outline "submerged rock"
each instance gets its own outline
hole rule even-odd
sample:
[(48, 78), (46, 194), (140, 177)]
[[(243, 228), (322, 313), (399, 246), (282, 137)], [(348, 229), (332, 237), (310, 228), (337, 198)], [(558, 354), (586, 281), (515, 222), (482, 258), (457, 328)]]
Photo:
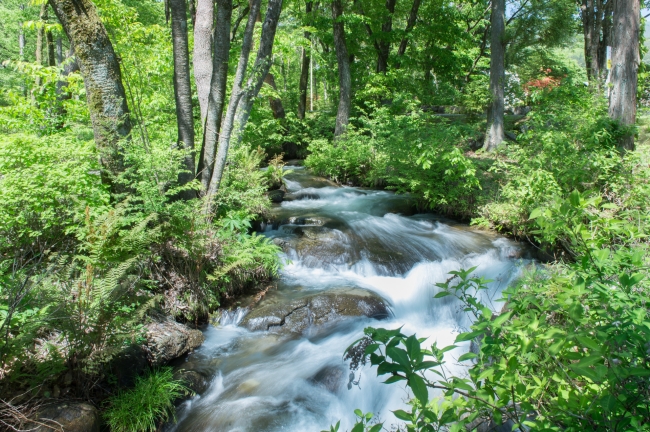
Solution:
[(389, 309), (383, 299), (369, 291), (356, 288), (350, 289), (339, 289), (311, 295), (296, 299), (287, 303), (271, 302), (263, 302), (245, 317), (241, 325), (253, 331), (266, 330), (279, 333), (301, 333), (311, 327), (318, 327), (348, 317), (357, 317), (364, 316), (379, 319), (387, 318), (390, 314)]
[(159, 366), (185, 354), (201, 345), (204, 340), (204, 335), (200, 330), (193, 329), (174, 321), (169, 317), (165, 317), (154, 321), (146, 326), (146, 335), (147, 341), (144, 346), (149, 361), (152, 366)]
[(196, 371), (184, 369), (180, 369), (175, 371), (173, 375), (174, 379), (182, 381), (188, 389), (197, 394), (200, 394), (206, 391), (209, 385), (208, 380), (203, 375)]
[(344, 381), (345, 369), (339, 366), (325, 366), (316, 373), (309, 381), (327, 390), (332, 393), (336, 393), (341, 388)]
[(283, 190), (277, 189), (276, 190), (272, 190), (267, 192), (267, 195), (272, 202), (275, 203), (280, 203), (284, 200), (285, 193)]
[(99, 432), (100, 428), (100, 417), (97, 409), (93, 406), (87, 403), (77, 402), (57, 402), (43, 405), (32, 419), (39, 423), (30, 422), (28, 426), (30, 431), (41, 432), (49, 432), (55, 430), (62, 430), (68, 432)]

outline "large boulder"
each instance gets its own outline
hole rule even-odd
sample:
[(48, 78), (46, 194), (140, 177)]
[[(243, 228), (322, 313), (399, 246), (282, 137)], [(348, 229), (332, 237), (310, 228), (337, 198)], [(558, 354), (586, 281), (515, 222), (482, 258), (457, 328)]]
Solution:
[(28, 426), (30, 431), (43, 432), (61, 431), (70, 432), (99, 432), (100, 428), (100, 416), (98, 410), (93, 406), (87, 403), (79, 402), (63, 401), (65, 402), (48, 403), (39, 408), (32, 420)]
[(155, 319), (150, 323), (146, 325), (146, 342), (144, 346), (149, 362), (152, 366), (158, 366), (163, 365), (176, 358), (181, 356), (198, 347), (204, 342), (204, 335), (200, 330), (192, 329), (167, 317)]
[(390, 310), (382, 298), (369, 291), (356, 288), (343, 288), (306, 296), (289, 302), (268, 301), (262, 302), (245, 317), (241, 325), (252, 331), (260, 330), (286, 334), (291, 333), (301, 333), (312, 327), (319, 327), (325, 324), (334, 322), (347, 317), (358, 317), (362, 316), (380, 319), (390, 316)]

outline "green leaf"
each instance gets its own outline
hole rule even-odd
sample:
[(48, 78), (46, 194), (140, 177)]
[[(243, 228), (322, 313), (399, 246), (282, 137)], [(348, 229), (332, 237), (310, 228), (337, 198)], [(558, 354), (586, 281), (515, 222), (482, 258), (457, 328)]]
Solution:
[(411, 366), (407, 352), (400, 348), (395, 347), (387, 348), (387, 354), (391, 359), (395, 361), (409, 371), (411, 368)]
[(416, 374), (410, 374), (408, 377), (408, 385), (412, 390), (416, 398), (425, 406), (428, 402), (428, 390), (423, 378)]
[(396, 417), (401, 420), (406, 421), (411, 421), (412, 417), (412, 414), (405, 412), (407, 411), (401, 410), (394, 410), (396, 411), (392, 411), (395, 416)]
[(391, 384), (399, 381), (407, 379), (400, 375), (394, 375), (383, 382), (386, 384)]
[(450, 295), (452, 294), (446, 291), (440, 291), (442, 292), (438, 292), (434, 297), (435, 298), (442, 298)]
[(458, 358), (458, 361), (462, 361), (474, 359), (478, 357), (477, 353), (469, 352), (462, 355)]
[(530, 220), (533, 220), (538, 218), (543, 215), (543, 209), (541, 208), (535, 208), (531, 213), (529, 217)]

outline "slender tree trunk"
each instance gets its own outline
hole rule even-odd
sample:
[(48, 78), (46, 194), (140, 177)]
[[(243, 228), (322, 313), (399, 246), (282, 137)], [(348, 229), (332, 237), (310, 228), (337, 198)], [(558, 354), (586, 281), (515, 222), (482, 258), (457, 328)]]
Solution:
[(349, 118), (351, 105), (351, 81), (350, 60), (345, 39), (345, 33), (344, 24), (340, 19), (343, 13), (341, 0), (332, 0), (333, 31), (334, 41), (338, 67), (339, 83), (339, 101), (336, 120), (335, 133), (335, 137), (339, 137), (344, 133), (349, 122)]
[[(636, 121), (636, 102), (638, 70), (640, 62), (639, 43), (640, 33), (640, 0), (615, 0), (613, 14), (612, 43), (612, 57), (611, 88), (609, 106), (609, 114), (612, 119), (617, 120), (624, 126), (633, 126)], [(634, 133), (629, 133), (620, 141), (619, 145), (622, 150), (634, 151)]]
[[(70, 99), (71, 97), (70, 93), (65, 90), (68, 85), (67, 76), (74, 72), (79, 71), (79, 67), (77, 62), (74, 58), (74, 49), (72, 43), (65, 60), (62, 59), (59, 64), (63, 63), (63, 69), (60, 78), (57, 82), (56, 91), (57, 95), (57, 99), (60, 101)], [(62, 115), (64, 112), (62, 107), (62, 109)]]
[[(179, 173), (178, 180), (179, 185), (185, 185), (194, 179), (195, 166), (194, 159), (194, 128), (191, 85), (190, 78), (189, 51), (187, 21), (187, 5), (185, 0), (168, 0), (169, 9), (171, 13), (172, 39), (173, 47), (174, 74), (173, 78), (178, 134), (177, 143), (188, 151), (184, 159), (184, 172)], [(192, 189), (181, 193), (181, 198), (190, 199), (196, 196)]]
[(198, 0), (196, 7), (196, 19), (194, 25), (194, 43), (193, 60), (194, 74), (201, 117), (201, 124), (204, 125), (207, 114), (213, 63), (212, 58), (212, 40), (214, 16), (214, 0)]
[[(310, 53), (307, 49), (303, 48), (301, 58), (301, 71), (299, 83), (299, 99), (297, 117), (301, 120), (305, 118), (305, 115), (307, 103), (307, 90), (309, 74), (310, 62), (311, 62)], [(306, 4), (306, 14), (311, 14), (313, 3), (309, 0)], [(311, 49), (311, 33), (305, 30), (304, 35), (305, 39), (310, 42), (310, 51)]]
[[(286, 116), (284, 108), (281, 99), (269, 95), (269, 102), (273, 115), (274, 119), (284, 119)], [(273, 90), (277, 90), (277, 87), (274, 78), (273, 74), (268, 73), (264, 79), (264, 83), (270, 86)]]
[(584, 43), (584, 53), (587, 72), (587, 76), (590, 82), (598, 84), (599, 70), (598, 51), (600, 39), (600, 25), (598, 17), (598, 13), (597, 0), (582, 0), (581, 11), (583, 25)]
[(213, 63), (211, 67), (212, 75), (211, 75), (207, 114), (204, 129), (204, 137), (201, 163), (200, 167), (202, 188), (203, 193), (207, 193), (213, 171), (217, 145), (225, 101), (230, 47), (231, 42), (230, 35), (230, 29), (233, 5), (231, 0), (218, 0), (216, 25), (214, 35), (214, 50)]
[(392, 29), (392, 23), (396, 0), (386, 0), (385, 6), (388, 11), (388, 15), (382, 26), (380, 37), (378, 44), (378, 57), (376, 69), (377, 73), (386, 73), (388, 66), (388, 61), (390, 53), (390, 36)]
[(262, 27), (262, 32), (259, 47), (254, 65), (251, 74), (243, 91), (244, 92), (236, 113), (236, 126), (234, 139), (235, 145), (239, 144), (242, 138), (243, 132), (249, 118), (253, 103), (259, 92), (269, 72), (272, 62), (272, 52), (278, 23), (282, 7), (283, 0), (269, 0), (266, 15)]
[(410, 12), (405, 30), (405, 34), (401, 41), (397, 54), (399, 58), (404, 55), (408, 44), (408, 36), (411, 31), (415, 25), (421, 1), (422, 0), (414, 0)]
[[(43, 53), (44, 49), (43, 47), (45, 38), (45, 24), (48, 18), (47, 7), (49, 6), (45, 3), (40, 6), (39, 21), (39, 25), (37, 29), (37, 36), (35, 57), (37, 65), (45, 65)], [(40, 82), (40, 79), (37, 79), (37, 82)]]
[(607, 47), (611, 45), (612, 21), (613, 5), (615, 0), (608, 0), (602, 4), (604, 8), (602, 19), (602, 37), (599, 44), (598, 55), (600, 78), (600, 82), (605, 82), (607, 77), (608, 70), (607, 61)]
[(60, 67), (63, 62), (63, 41), (61, 36), (56, 37), (56, 65)]
[[(47, 52), (47, 61), (46, 66), (56, 66), (55, 45), (53, 35), (51, 30), (45, 30), (45, 37)], [(47, 8), (48, 6), (46, 2), (44, 5), (46, 7), (45, 22), (46, 24), (49, 19)]]
[(112, 186), (113, 191), (118, 191), (114, 182), (114, 177), (125, 169), (120, 141), (128, 137), (131, 131), (131, 125), (124, 86), (122, 82), (119, 62), (104, 26), (101, 21), (94, 5), (90, 0), (48, 0), (75, 49), (75, 53), (83, 77), (86, 90), (86, 96), (96, 144), (99, 150), (101, 163), (103, 167), (103, 180)]
[(21, 60), (25, 59), (24, 58), (24, 51), (26, 42), (25, 40), (25, 36), (22, 26), (23, 28), (23, 24), (21, 21), (19, 24), (19, 33), (18, 37), (19, 51), (19, 55)]
[(230, 140), (234, 125), (234, 119), (238, 104), (243, 94), (242, 87), (253, 41), (253, 33), (257, 16), (259, 12), (261, 0), (252, 0), (250, 4), (250, 9), (246, 27), (244, 33), (239, 61), (235, 75), (230, 98), (226, 114), (221, 127), (221, 132), (219, 136), (217, 152), (210, 178), (210, 182), (206, 193), (204, 209), (204, 214), (209, 215), (212, 211), (214, 198), (219, 188), (223, 172), (225, 168)]
[(486, 151), (492, 151), (498, 147), (504, 139), (505, 135), (504, 126), (504, 92), (505, 70), (505, 46), (503, 41), (505, 30), (505, 0), (492, 0), (491, 21), (491, 47), (490, 82), (491, 106), (491, 114), (487, 126), (487, 131), (483, 148)]

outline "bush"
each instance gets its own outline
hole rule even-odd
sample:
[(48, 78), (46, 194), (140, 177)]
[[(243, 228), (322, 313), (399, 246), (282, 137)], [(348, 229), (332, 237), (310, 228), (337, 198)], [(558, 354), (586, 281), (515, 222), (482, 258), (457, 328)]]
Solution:
[(184, 395), (191, 394), (181, 381), (174, 380), (171, 368), (162, 368), (151, 372), (146, 376), (137, 378), (133, 389), (121, 392), (107, 400), (108, 407), (104, 413), (104, 417), (112, 432), (155, 432), (161, 423), (174, 418), (174, 401)]

